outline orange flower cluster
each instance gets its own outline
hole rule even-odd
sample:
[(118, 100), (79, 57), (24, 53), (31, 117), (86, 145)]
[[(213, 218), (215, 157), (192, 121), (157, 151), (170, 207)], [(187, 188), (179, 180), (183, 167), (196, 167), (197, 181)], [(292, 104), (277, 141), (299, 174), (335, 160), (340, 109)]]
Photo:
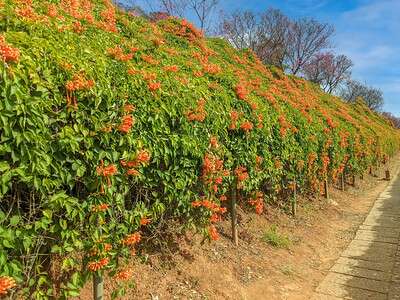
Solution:
[(92, 208), (92, 211), (95, 212), (105, 212), (107, 209), (108, 211), (109, 205), (104, 203), (103, 204), (97, 205)]
[(56, 5), (54, 4), (48, 4), (47, 9), (47, 14), (49, 17), (54, 18), (58, 16), (58, 9)]
[(202, 178), (205, 184), (209, 186), (211, 190), (215, 193), (218, 191), (218, 186), (222, 184), (223, 180), (223, 177), (229, 176), (229, 171), (223, 168), (223, 161), (219, 159), (216, 155), (211, 155), (213, 154), (206, 153), (203, 161)]
[(94, 85), (94, 81), (92, 80), (87, 80), (83, 74), (82, 73), (76, 74), (75, 74), (72, 79), (73, 80), (67, 81), (66, 86), (67, 91), (73, 92), (74, 91), (88, 89), (92, 88)]
[(128, 235), (122, 240), (122, 244), (126, 246), (131, 246), (136, 244), (140, 242), (141, 238), (141, 234), (138, 232), (136, 232)]
[(236, 129), (236, 124), (241, 114), (240, 114), (236, 111), (231, 111), (230, 115), (231, 121), (231, 123), (229, 127), (230, 130)]
[(126, 281), (132, 278), (133, 276), (133, 270), (129, 268), (130, 269), (123, 270), (117, 273), (114, 277), (116, 280), (121, 281)]
[(147, 63), (151, 65), (157, 65), (160, 63), (150, 55), (142, 54), (141, 58)]
[(140, 224), (141, 226), (145, 226), (149, 224), (150, 222), (151, 224), (151, 219), (143, 217), (142, 219), (141, 217)]
[(238, 166), (234, 171), (235, 176), (236, 174), (237, 182), (237, 188), (240, 189), (243, 187), (243, 182), (249, 178), (249, 175), (246, 168), (242, 166)]
[(120, 46), (117, 46), (113, 48), (109, 48), (107, 51), (108, 54), (113, 58), (120, 61), (128, 61), (132, 59), (133, 57), (133, 53), (129, 53), (125, 54), (123, 50)]
[(261, 113), (257, 115), (257, 128), (261, 129), (262, 127), (263, 129), (263, 116)]
[(241, 129), (246, 133), (247, 133), (253, 129), (253, 123), (249, 121), (244, 121), (246, 122), (243, 122), (240, 126)]
[(239, 84), (235, 86), (235, 91), (238, 98), (245, 101), (249, 94), (249, 92), (244, 85), (244, 83), (239, 83)]
[(290, 126), (287, 122), (284, 116), (282, 115), (280, 115), (278, 119), (278, 120), (280, 124), (280, 133), (282, 137), (285, 137), (288, 129), (290, 128)]
[(322, 169), (322, 173), (325, 175), (326, 175), (328, 171), (328, 167), (330, 162), (330, 159), (328, 155), (324, 154), (323, 154), (321, 158), (322, 160), (322, 165), (323, 165)]
[(98, 22), (97, 25), (100, 28), (106, 31), (112, 32), (114, 33), (118, 32), (118, 29), (116, 23), (116, 15), (115, 8), (111, 0), (103, 0), (107, 8), (100, 13), (101, 17), (102, 17), (102, 21)]
[(209, 236), (210, 234), (211, 239), (215, 241), (219, 239), (219, 235), (217, 230), (216, 229), (214, 225), (211, 225), (208, 230)]
[(77, 98), (72, 94), (76, 91), (88, 89), (92, 88), (94, 85), (94, 81), (92, 80), (87, 80), (83, 74), (79, 73), (80, 74), (75, 74), (71, 80), (66, 82), (67, 98), (67, 106), (73, 105), (76, 109), (77, 107)]
[(196, 108), (185, 113), (185, 114), (189, 121), (194, 121), (203, 122), (206, 116), (205, 106), (206, 102), (204, 99), (200, 99), (197, 103), (197, 107)]
[(149, 82), (148, 85), (149, 90), (152, 92), (160, 89), (161, 87), (161, 83), (157, 82)]
[(179, 71), (179, 67), (175, 65), (171, 65), (173, 66), (165, 66), (164, 69), (165, 71), (175, 73)]
[(17, 16), (25, 19), (32, 20), (37, 20), (40, 18), (39, 17), (36, 13), (32, 5), (32, 0), (23, 0), (18, 2), (18, 6), (15, 11)]
[(97, 261), (95, 261), (88, 263), (87, 267), (89, 271), (95, 272), (102, 269), (104, 267), (109, 264), (109, 259), (105, 257)]
[(165, 44), (165, 41), (163, 39), (159, 38), (156, 38), (152, 40), (152, 41), (154, 45), (154, 46), (159, 47), (160, 47), (160, 46)]
[(145, 165), (149, 163), (151, 156), (148, 150), (140, 150), (138, 154), (137, 155), (135, 160), (129, 161), (121, 160), (120, 162), (121, 166), (128, 169), (126, 173), (126, 175), (127, 175), (137, 176), (141, 174), (134, 168), (136, 168), (140, 165)]
[(149, 82), (153, 81), (157, 79), (157, 74), (153, 73), (146, 72), (142, 72), (143, 78), (145, 81)]
[(7, 295), (8, 291), (16, 286), (16, 283), (14, 279), (8, 276), (0, 276), (0, 297)]
[(209, 200), (198, 200), (192, 202), (192, 207), (203, 207), (209, 210), (214, 213), (218, 213), (223, 214), (228, 210), (224, 207), (221, 207), (217, 204)]
[(73, 31), (78, 34), (82, 33), (83, 31), (84, 33), (85, 28), (82, 24), (81, 22), (77, 21), (73, 23)]
[(314, 164), (314, 163), (318, 157), (318, 155), (314, 152), (313, 152), (309, 154), (308, 157), (308, 168), (311, 169)]
[(221, 72), (221, 67), (219, 65), (213, 64), (203, 64), (202, 69), (204, 73), (209, 73), (207, 74), (215, 75)]
[(254, 196), (253, 198), (249, 199), (248, 203), (253, 206), (255, 207), (256, 213), (260, 215), (263, 213), (264, 207), (264, 194), (261, 192), (257, 192)]
[(205, 74), (203, 72), (198, 70), (194, 70), (193, 72), (194, 76), (199, 78), (203, 76)]
[(122, 120), (121, 124), (118, 129), (119, 129), (119, 131), (126, 134), (127, 133), (130, 131), (135, 121), (134, 117), (131, 115), (126, 115), (122, 117)]
[(279, 159), (275, 159), (274, 161), (274, 165), (277, 170), (281, 169), (282, 167), (282, 163)]
[(96, 168), (96, 171), (99, 176), (107, 177), (114, 176), (117, 172), (117, 167), (113, 164), (107, 165), (109, 166), (104, 166), (104, 163), (102, 159), (101, 161), (101, 165)]
[[(111, 244), (107, 243), (103, 243), (99, 245), (102, 245), (102, 250), (104, 254), (112, 250), (112, 248), (113, 248)], [(100, 251), (98, 249), (94, 249), (91, 251), (91, 255), (94, 256), (99, 255)]]
[(259, 171), (261, 170), (261, 166), (263, 161), (263, 158), (262, 157), (257, 155), (256, 158), (256, 170)]
[(199, 30), (191, 23), (184, 19), (183, 19), (180, 24), (181, 26), (180, 30), (175, 34), (177, 35), (186, 38), (190, 41), (194, 41), (203, 37), (203, 33)]
[[(61, 8), (68, 14), (74, 18), (80, 20), (85, 20), (89, 23), (94, 23), (94, 18), (92, 14), (92, 4), (90, 0), (62, 0), (61, 3)], [(52, 15), (56, 16), (57, 14), (57, 10), (52, 7), (48, 9), (48, 13), (51, 17), (50, 12), (53, 11)]]
[(0, 57), (3, 62), (16, 62), (18, 61), (20, 57), (20, 53), (18, 49), (12, 47), (6, 43), (5, 38), (4, 36), (0, 35)]
[(349, 135), (350, 137), (350, 133), (348, 132), (340, 132), (339, 134), (341, 138), (340, 142), (339, 143), (340, 147), (345, 148), (349, 145), (348, 140)]

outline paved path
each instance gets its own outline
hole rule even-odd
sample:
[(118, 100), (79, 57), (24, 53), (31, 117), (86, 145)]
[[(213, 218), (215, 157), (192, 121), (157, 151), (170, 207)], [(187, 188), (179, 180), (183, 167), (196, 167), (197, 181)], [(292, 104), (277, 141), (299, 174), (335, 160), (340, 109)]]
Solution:
[(390, 183), (385, 190), (379, 197), (363, 223), (359, 228), (354, 239), (347, 248), (341, 255), (317, 289), (313, 300), (357, 299), (362, 300), (368, 299), (379, 300), (383, 299), (388, 300), (400, 299), (400, 176), (397, 175)]

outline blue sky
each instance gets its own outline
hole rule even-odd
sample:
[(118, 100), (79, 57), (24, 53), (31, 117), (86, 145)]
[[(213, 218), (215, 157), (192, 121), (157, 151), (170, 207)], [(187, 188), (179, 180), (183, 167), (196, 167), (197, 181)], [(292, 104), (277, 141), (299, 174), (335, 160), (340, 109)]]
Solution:
[[(233, 11), (237, 9), (249, 9), (256, 12), (264, 10), (269, 7), (279, 8), (287, 15), (293, 18), (302, 17), (313, 17), (323, 22), (329, 22), (335, 26), (336, 31), (333, 41), (336, 53), (346, 55), (352, 59), (355, 65), (353, 69), (353, 78), (384, 90), (385, 102), (384, 110), (391, 112), (400, 117), (400, 0), (305, 0), (301, 1), (295, 0), (220, 0), (220, 7), (225, 11)], [(154, 0), (137, 0), (137, 4), (150, 3), (154, 3)]]

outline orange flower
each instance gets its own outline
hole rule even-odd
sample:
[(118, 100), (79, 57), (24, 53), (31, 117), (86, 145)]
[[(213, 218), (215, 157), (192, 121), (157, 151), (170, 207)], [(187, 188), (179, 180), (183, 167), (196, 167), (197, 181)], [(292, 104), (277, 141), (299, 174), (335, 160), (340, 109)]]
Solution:
[(216, 230), (215, 226), (211, 225), (208, 230), (209, 234), (211, 238), (211, 239), (215, 241), (219, 239), (219, 235), (217, 230)]
[(168, 66), (164, 67), (164, 70), (169, 72), (173, 72), (174, 73), (179, 71), (179, 67), (175, 65), (171, 66)]
[(235, 169), (235, 175), (236, 175), (239, 182), (243, 181), (249, 178), (249, 176), (247, 172), (247, 169), (245, 167), (241, 166), (239, 166), (239, 167)]
[(145, 150), (140, 150), (137, 156), (137, 159), (140, 163), (145, 164), (149, 162), (150, 160), (150, 155), (149, 151)]
[(134, 75), (140, 72), (134, 69), (129, 69), (128, 72), (129, 75)]
[(133, 270), (131, 269), (125, 269), (127, 270), (123, 270), (117, 273), (114, 277), (116, 280), (123, 281), (129, 280), (133, 275)]
[(8, 276), (0, 276), (0, 297), (6, 295), (7, 295), (8, 291), (16, 286), (16, 283), (14, 279)]
[(81, 22), (77, 21), (73, 23), (73, 30), (74, 32), (79, 34), (83, 32), (85, 29)]
[(95, 272), (101, 269), (109, 263), (109, 259), (107, 258), (103, 258), (98, 261), (94, 261), (87, 264), (89, 265), (87, 266), (90, 271)]
[(142, 217), (144, 218), (141, 218), (140, 223), (140, 225), (144, 226), (149, 224), (151, 221), (150, 219), (146, 218)]
[(262, 214), (264, 209), (264, 194), (260, 192), (257, 192), (254, 198), (248, 201), (250, 205), (254, 206), (257, 214)]
[(221, 216), (219, 214), (213, 213), (210, 219), (211, 224), (212, 223), (216, 223), (221, 221)]
[(117, 60), (122, 61), (127, 61), (132, 59), (133, 58), (133, 54), (132, 53), (124, 54), (123, 49), (119, 46), (114, 47), (116, 48), (109, 48), (107, 51), (110, 56)]
[(194, 121), (203, 122), (206, 117), (207, 114), (205, 110), (205, 106), (206, 102), (204, 99), (200, 99), (197, 103), (197, 107), (196, 108), (185, 113), (189, 121)]
[(102, 212), (106, 211), (109, 207), (109, 205), (104, 203), (105, 204), (101, 204), (93, 207), (92, 210), (94, 212)]
[(117, 173), (117, 169), (115, 165), (111, 164), (105, 167), (103, 161), (101, 161), (101, 165), (97, 167), (96, 171), (99, 176), (108, 177), (115, 175)]
[(227, 197), (225, 195), (221, 195), (219, 199), (221, 202), (227, 201)]
[(236, 129), (236, 123), (239, 118), (239, 113), (236, 111), (231, 111), (230, 115), (231, 121), (231, 123), (229, 129)]
[(128, 246), (136, 244), (141, 240), (141, 236), (139, 232), (135, 232), (137, 233), (134, 233), (127, 235), (125, 239), (122, 240), (122, 244), (126, 246)]
[(126, 175), (131, 176), (139, 176), (140, 174), (141, 173), (137, 170), (135, 169), (129, 169), (126, 171)]
[(121, 125), (119, 127), (119, 131), (123, 132), (124, 133), (128, 133), (133, 125), (135, 120), (133, 116), (131, 115), (125, 115), (127, 116), (123, 116)]
[(149, 90), (151, 91), (155, 91), (161, 88), (161, 83), (157, 82), (149, 82), (148, 85)]
[(47, 8), (47, 13), (49, 17), (54, 18), (58, 15), (58, 10), (56, 5), (54, 4), (49, 4)]
[(244, 87), (242, 83), (239, 83), (235, 88), (235, 90), (236, 94), (239, 99), (244, 100), (246, 99), (249, 93), (247, 89)]
[(149, 64), (153, 65), (157, 65), (160, 63), (156, 60), (150, 55), (143, 54), (141, 57), (143, 60)]
[(246, 121), (242, 123), (240, 127), (241, 129), (247, 133), (251, 130), (253, 129), (253, 123), (250, 122), (250, 121)]
[(4, 62), (16, 62), (19, 60), (20, 54), (19, 50), (8, 45), (5, 41), (5, 37), (0, 35), (0, 57), (3, 61)]

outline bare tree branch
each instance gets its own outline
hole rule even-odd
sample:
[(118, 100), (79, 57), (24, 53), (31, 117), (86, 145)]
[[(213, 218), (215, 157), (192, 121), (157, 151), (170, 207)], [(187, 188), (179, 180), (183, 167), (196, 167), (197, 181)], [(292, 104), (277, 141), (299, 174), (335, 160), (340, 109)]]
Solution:
[(246, 48), (252, 49), (264, 63), (275, 65), (283, 69), (283, 63), (286, 52), (287, 38), (289, 23), (289, 19), (278, 10), (274, 9), (269, 9), (261, 14), (257, 15), (250, 11), (237, 11), (227, 16), (224, 16), (220, 25), (220, 33), (237, 48), (241, 49)]
[(343, 55), (336, 56), (332, 53), (318, 53), (307, 63), (303, 66), (302, 71), (306, 79), (318, 84), (327, 92), (330, 93), (334, 92), (340, 85), (350, 78), (351, 72), (351, 67), (354, 65), (350, 59)]
[(320, 23), (313, 19), (308, 19), (306, 18), (291, 22), (289, 28), (287, 46), (287, 50), (285, 62), (287, 68), (292, 74), (296, 75), (301, 71), (303, 66), (309, 62), (317, 53), (326, 48), (330, 47), (330, 39), (335, 30), (330, 24)]
[(362, 99), (363, 102), (371, 109), (377, 111), (381, 110), (383, 106), (384, 102), (383, 92), (379, 89), (375, 88), (354, 80), (348, 80), (344, 88), (341, 90), (340, 95), (344, 100), (350, 103), (354, 103), (358, 101), (358, 99)]

